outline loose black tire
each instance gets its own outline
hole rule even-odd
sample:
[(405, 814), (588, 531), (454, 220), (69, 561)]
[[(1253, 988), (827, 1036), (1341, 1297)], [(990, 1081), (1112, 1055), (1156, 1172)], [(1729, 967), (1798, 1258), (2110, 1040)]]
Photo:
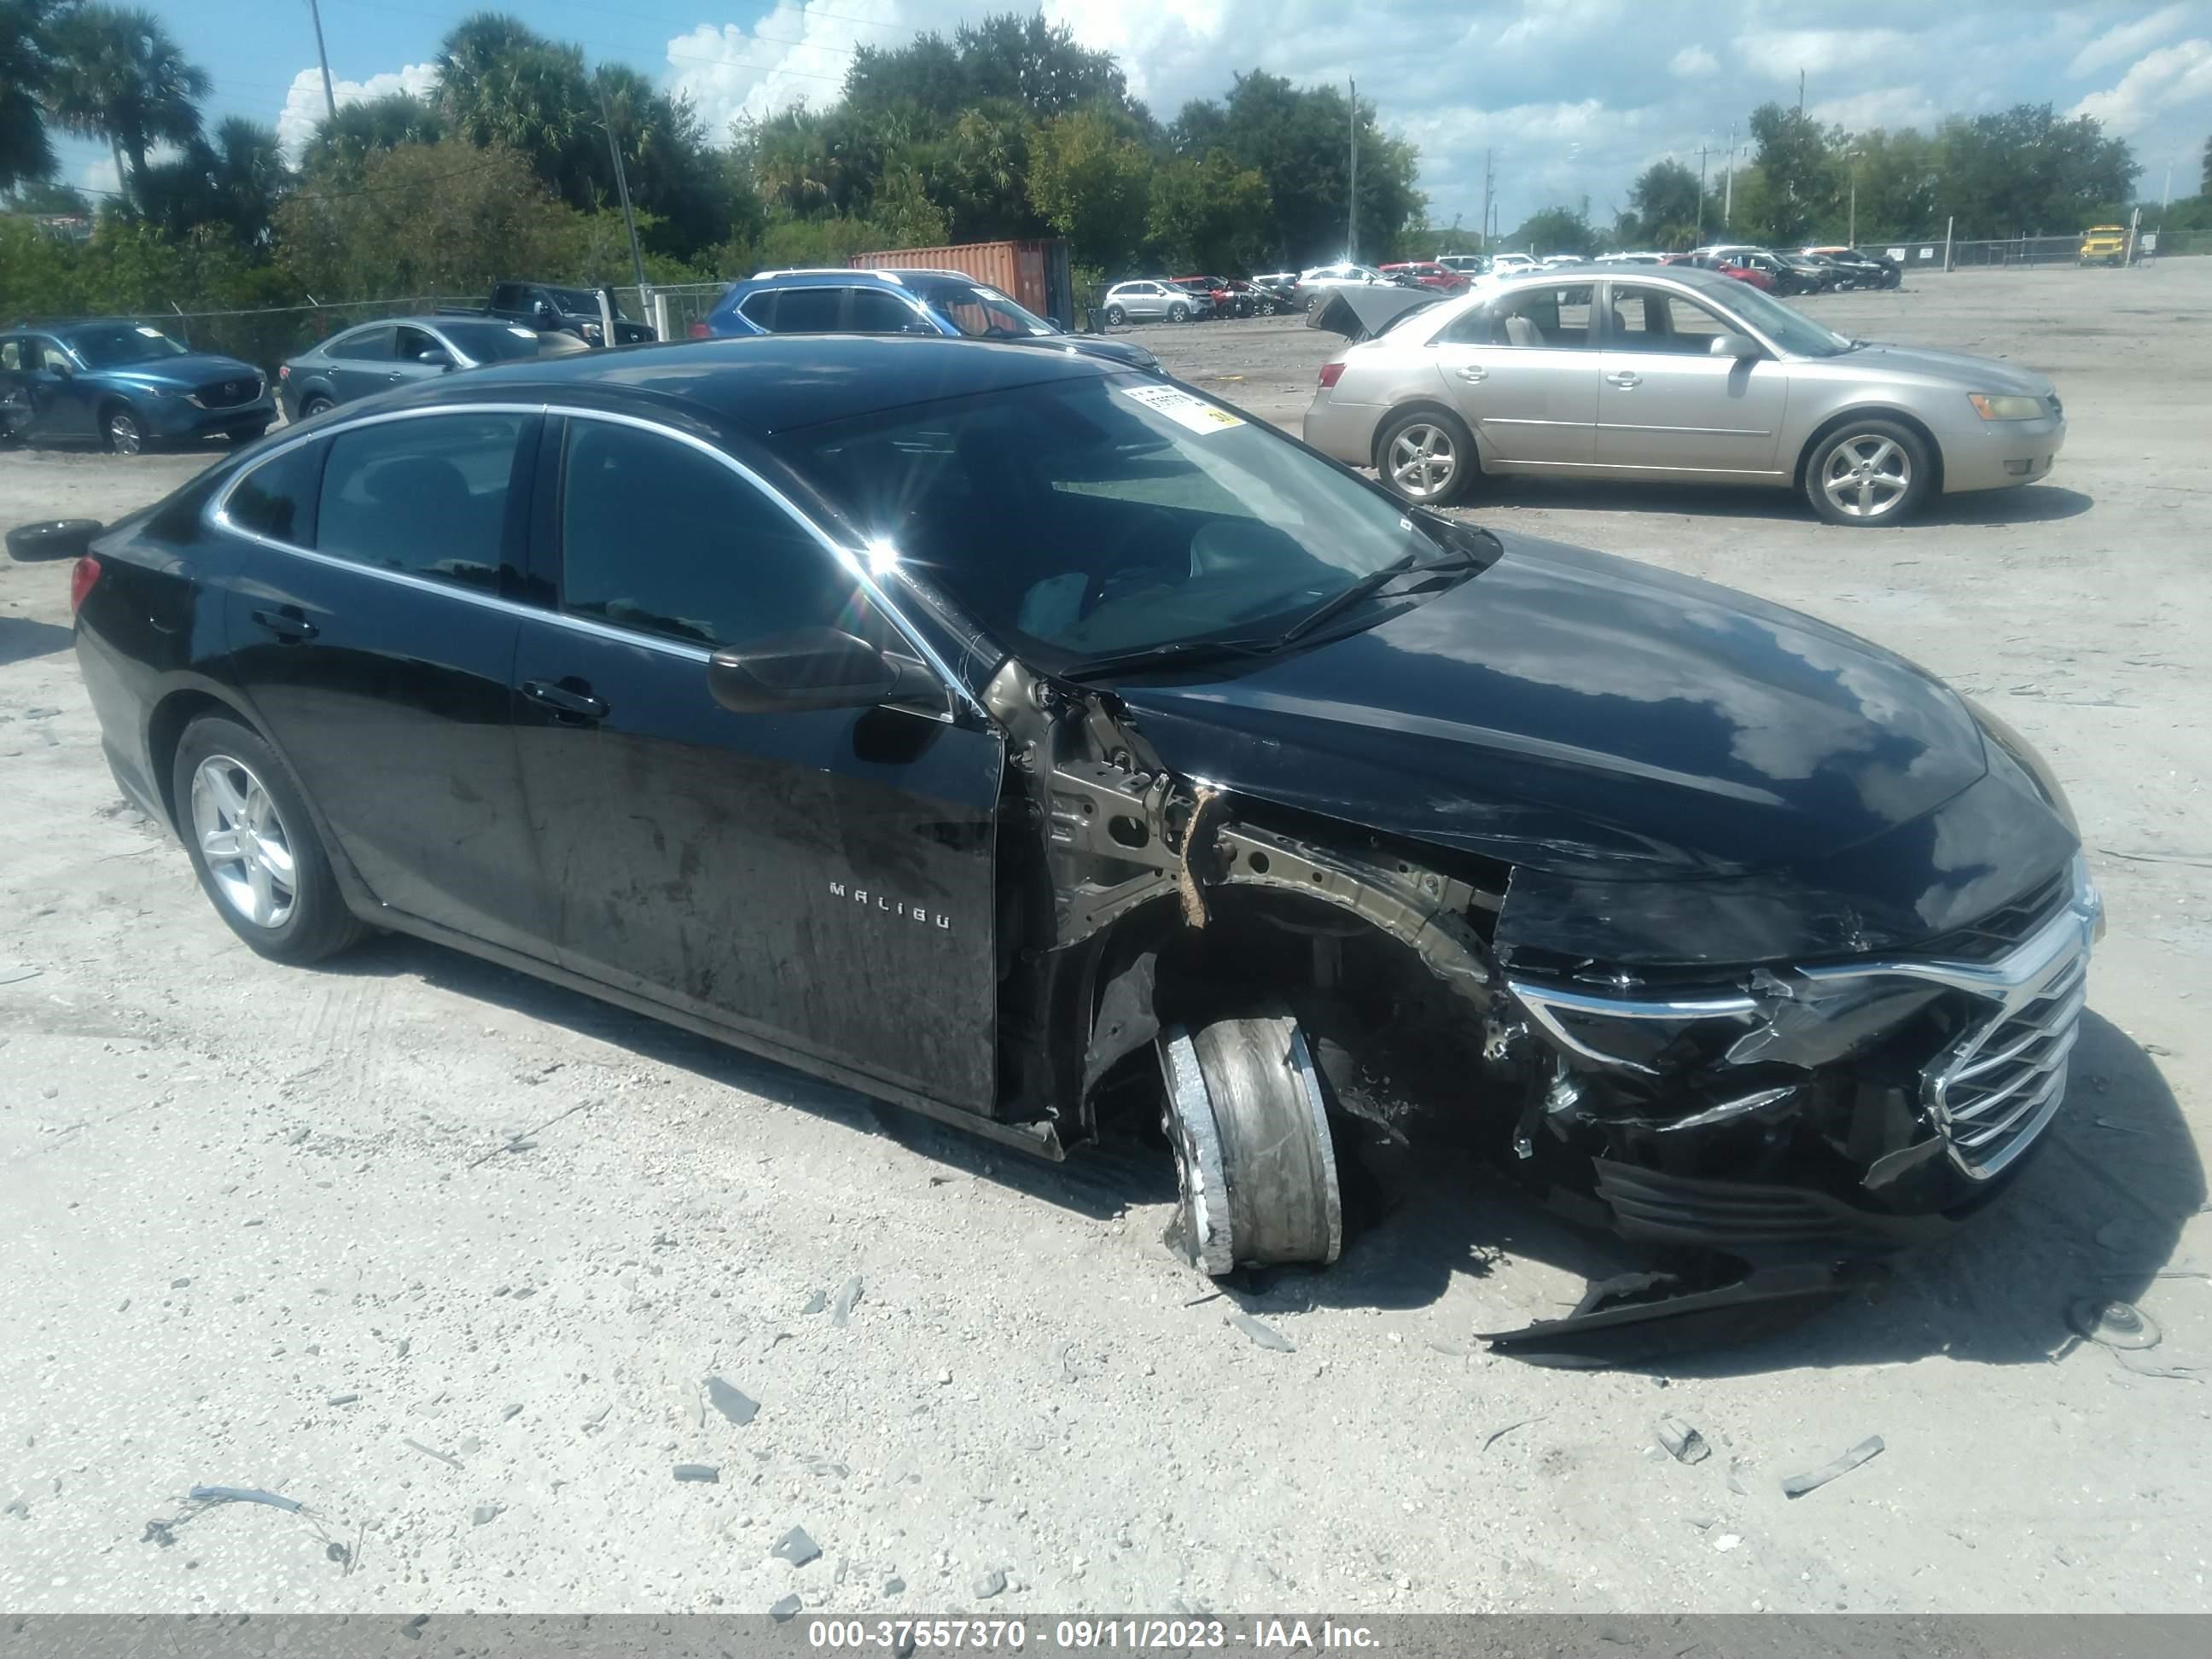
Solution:
[(88, 551), (89, 540), (103, 528), (100, 520), (82, 518), (43, 521), (21, 526), (7, 532), (5, 542), (9, 556), (21, 562), (48, 561), (81, 556)]
[(1917, 514), (1935, 485), (1935, 463), (1926, 443), (1915, 431), (1896, 422), (1871, 416), (1844, 420), (1814, 445), (1802, 474), (1804, 492), (1815, 514), (1826, 522), (1853, 528), (1883, 528), (1906, 522)]
[[(1409, 502), (1431, 508), (1449, 506), (1464, 496), (1481, 471), (1473, 434), (1458, 416), (1443, 410), (1418, 409), (1394, 417), (1386, 424), (1376, 448), (1377, 471), (1384, 485)], [(1431, 480), (1424, 489), (1421, 478)]]
[[(172, 768), (173, 797), (179, 834), (204, 890), (225, 923), (257, 954), (286, 963), (306, 964), (324, 959), (355, 944), (367, 930), (345, 906), (301, 790), (280, 757), (258, 736), (233, 718), (209, 715), (195, 720), (180, 738)], [(251, 805), (262, 795), (268, 803), (250, 838), (256, 850), (234, 860), (220, 858), (222, 803), (215, 787), (206, 789), (204, 801), (194, 793), (204, 766), (222, 773), (234, 796)], [(273, 838), (289, 866), (289, 878), (269, 878), (289, 889), (290, 903), (265, 923), (251, 919), (243, 907), (253, 863), (267, 876), (276, 860), (269, 848)], [(244, 872), (222, 876), (210, 864), (212, 844), (222, 871)], [(229, 844), (243, 848), (250, 837), (233, 830)]]

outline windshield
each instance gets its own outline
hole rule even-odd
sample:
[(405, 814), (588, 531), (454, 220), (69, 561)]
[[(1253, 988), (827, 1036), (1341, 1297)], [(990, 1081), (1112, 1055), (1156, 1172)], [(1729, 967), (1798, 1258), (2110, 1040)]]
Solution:
[(1007, 295), (978, 283), (939, 283), (915, 289), (929, 308), (969, 337), (1018, 338), (1057, 332), (1052, 325), (1030, 313)]
[[(1092, 659), (1200, 641), (1271, 640), (1321, 605), (1389, 566), (1466, 552), (1453, 527), (1431, 534), (1385, 495), (1328, 465), (1274, 433), (1172, 386), (1120, 374), (1026, 386), (797, 432), (781, 440), (788, 459), (842, 506), (872, 541), (872, 554), (949, 592), (998, 638), (1049, 670), (1064, 671)], [(1380, 600), (1352, 612), (1347, 627), (1372, 619)]]
[(1838, 356), (1852, 349), (1853, 341), (1820, 325), (1793, 307), (1745, 284), (1726, 296), (1725, 304), (1784, 349), (1799, 356), (1823, 357)]
[(118, 325), (112, 326), (73, 331), (66, 342), (90, 369), (106, 368), (187, 355), (186, 349), (155, 329), (147, 325)]
[(502, 323), (440, 323), (440, 331), (464, 356), (478, 363), (526, 359), (538, 356), (541, 340), (534, 331)]

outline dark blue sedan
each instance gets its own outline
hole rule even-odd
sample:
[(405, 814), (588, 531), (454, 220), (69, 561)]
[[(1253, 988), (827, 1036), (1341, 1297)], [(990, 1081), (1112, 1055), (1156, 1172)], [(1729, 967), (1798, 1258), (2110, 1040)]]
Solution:
[(191, 351), (158, 329), (125, 318), (19, 325), (0, 334), (0, 434), (41, 443), (94, 442), (119, 453), (136, 453), (155, 441), (189, 441), (219, 434), (243, 442), (262, 435), (276, 416), (265, 376), (251, 365), (229, 356)]

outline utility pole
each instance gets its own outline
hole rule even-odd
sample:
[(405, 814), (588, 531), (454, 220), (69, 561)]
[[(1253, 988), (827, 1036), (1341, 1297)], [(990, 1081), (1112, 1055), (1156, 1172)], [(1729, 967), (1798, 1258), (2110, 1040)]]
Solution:
[[(650, 301), (621, 151), (614, 129), (604, 79), (601, 76), (598, 81), (605, 129), (607, 134), (619, 198), (628, 234), (641, 312), (650, 315)], [(611, 347), (617, 343), (610, 337), (604, 343)]]
[(1703, 246), (1703, 213), (1705, 201), (1706, 160), (1709, 146), (1701, 143), (1698, 151), (1700, 163), (1698, 177), (1698, 205), (1696, 217), (1696, 227), (1693, 246)]
[(316, 40), (328, 117), (334, 120), (337, 112), (332, 82), (320, 19), (318, 0), (308, 0)]
[(1736, 125), (1730, 123), (1728, 168), (1724, 181), (1723, 227), (1724, 235), (1732, 227), (1732, 191), (1736, 146)]
[(1845, 156), (1849, 168), (1850, 197), (1849, 216), (1849, 226), (1846, 240), (1848, 245), (1856, 247), (1856, 162), (1863, 153), (1850, 150)]
[[(1486, 252), (1488, 247), (1491, 232), (1492, 204), (1494, 182), (1494, 173), (1492, 165), (1493, 149), (1486, 148), (1483, 216), (1481, 222), (1483, 246)], [(2170, 183), (2170, 164), (2168, 174)]]
[(1805, 89), (1805, 72), (1801, 67), (1799, 92), (1796, 108), (1798, 116), (1802, 118), (1803, 112)]
[(1348, 263), (1357, 263), (1358, 121), (1356, 82), (1348, 80), (1351, 99), (1348, 123), (1349, 166), (1348, 220), (1346, 258)]

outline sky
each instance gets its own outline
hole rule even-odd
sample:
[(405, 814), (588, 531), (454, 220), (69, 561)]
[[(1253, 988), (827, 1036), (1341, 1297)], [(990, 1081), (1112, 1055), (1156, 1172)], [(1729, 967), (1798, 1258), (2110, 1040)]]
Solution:
[[(547, 35), (582, 43), (590, 61), (622, 61), (690, 96), (711, 130), (795, 102), (832, 103), (857, 46), (889, 46), (995, 11), (1039, 9), (1119, 57), (1133, 89), (1164, 121), (1188, 99), (1224, 94), (1236, 72), (1258, 67), (1301, 82), (1353, 80), (1386, 129), (1416, 143), (1432, 222), (1480, 222), (1487, 152), (1504, 230), (1547, 204), (1581, 205), (1608, 222), (1638, 171), (1664, 156), (1719, 169), (1752, 106), (1803, 96), (1810, 114), (1854, 129), (1929, 124), (1942, 114), (2049, 101), (2065, 112), (2094, 114), (2136, 146), (2145, 200), (2162, 196), (2170, 163), (2175, 195), (2194, 194), (2212, 118), (2212, 0), (781, 0), (772, 6), (687, 0), (532, 0), (509, 7)], [(215, 79), (210, 119), (237, 112), (276, 123), (288, 144), (304, 139), (324, 108), (307, 0), (151, 0), (185, 49)], [(323, 25), (339, 101), (428, 86), (439, 39), (460, 17), (496, 0), (322, 0)], [(112, 188), (114, 171), (103, 147), (69, 142), (64, 173), (72, 183)]]

